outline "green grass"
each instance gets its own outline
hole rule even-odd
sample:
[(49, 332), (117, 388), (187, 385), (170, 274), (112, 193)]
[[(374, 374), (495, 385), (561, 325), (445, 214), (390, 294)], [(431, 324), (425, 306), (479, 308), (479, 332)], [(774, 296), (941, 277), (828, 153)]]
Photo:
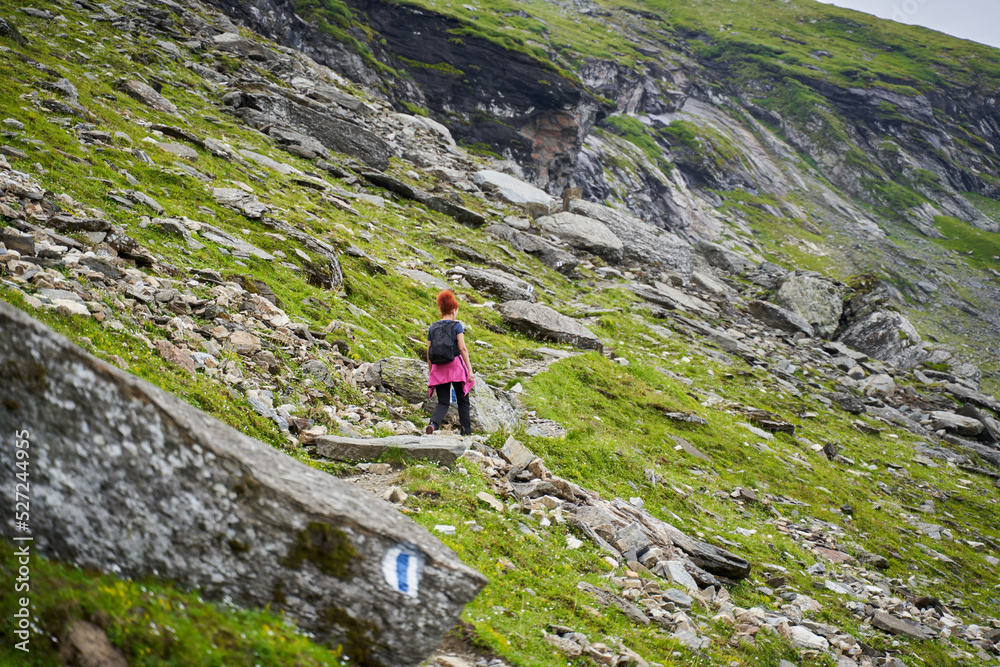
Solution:
[[(24, 653), (13, 648), (14, 611), (19, 608), (14, 569), (0, 568), (0, 607), (3, 611), (2, 633), (7, 639), (0, 648), (0, 659), (6, 664), (43, 667), (61, 663), (57, 639), (64, 639), (64, 633), (75, 621), (87, 621), (103, 628), (112, 644), (123, 653), (129, 664), (137, 667), (196, 665), (208, 667), (270, 665), (324, 666), (341, 664), (339, 650), (318, 645), (297, 631), (290, 620), (265, 610), (253, 611), (204, 601), (196, 591), (181, 591), (170, 583), (151, 578), (133, 581), (82, 570), (63, 563), (54, 562), (36, 554), (31, 559), (30, 598), (35, 627), (44, 628), (44, 633), (33, 633), (29, 640), (30, 652)], [(0, 562), (15, 562), (14, 547), (5, 540), (0, 540)]]
[(947, 238), (934, 241), (936, 244), (953, 252), (964, 256), (970, 266), (981, 269), (1000, 267), (1000, 234), (984, 231), (953, 217), (947, 216), (934, 216), (935, 227)]

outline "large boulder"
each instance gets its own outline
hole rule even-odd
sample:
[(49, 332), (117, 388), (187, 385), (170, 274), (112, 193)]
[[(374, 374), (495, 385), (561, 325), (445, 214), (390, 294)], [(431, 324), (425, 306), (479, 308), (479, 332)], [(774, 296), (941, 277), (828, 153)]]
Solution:
[(827, 339), (834, 334), (839, 324), (843, 308), (843, 289), (835, 283), (811, 272), (796, 271), (785, 280), (774, 298), (778, 305), (799, 315), (813, 327), (817, 335)]
[(486, 233), (496, 238), (504, 240), (511, 244), (515, 249), (537, 257), (544, 264), (564, 274), (570, 274), (580, 261), (570, 253), (551, 242), (536, 235), (525, 233), (505, 224), (494, 224), (486, 228)]
[(256, 129), (264, 131), (274, 125), (286, 127), (316, 140), (329, 150), (354, 157), (379, 170), (385, 170), (389, 165), (389, 159), (393, 152), (390, 146), (379, 136), (350, 121), (336, 117), (327, 107), (307, 98), (286, 92), (282, 95), (245, 91), (228, 96), (226, 100), (234, 114)]
[(510, 274), (499, 270), (477, 269), (466, 269), (463, 275), (469, 284), (478, 291), (487, 293), (502, 301), (523, 300), (535, 303), (536, 297), (533, 285)]
[(742, 274), (754, 268), (754, 263), (743, 255), (727, 249), (720, 245), (703, 240), (699, 240), (695, 247), (696, 251), (713, 267), (735, 275)]
[(769, 326), (792, 334), (801, 333), (811, 337), (815, 334), (811, 325), (800, 315), (765, 301), (755, 300), (747, 303), (747, 310), (757, 319)]
[(902, 315), (894, 311), (878, 310), (851, 325), (837, 338), (840, 342), (873, 358), (899, 368), (910, 368), (921, 362), (926, 356), (919, 334), (910, 322)]
[(492, 170), (483, 170), (473, 173), (473, 182), (485, 191), (490, 191), (509, 203), (524, 206), (534, 204), (546, 210), (555, 201), (552, 197), (542, 190), (536, 187), (507, 174)]
[(597, 203), (577, 199), (570, 203), (569, 211), (602, 222), (623, 244), (623, 255), (624, 259), (642, 266), (673, 271), (685, 276), (691, 275), (692, 269), (693, 251), (691, 245), (674, 234), (654, 226), (634, 216)]
[(603, 343), (595, 334), (577, 321), (541, 304), (535, 304), (525, 301), (511, 301), (500, 305), (498, 309), (505, 322), (515, 329), (539, 339), (565, 343), (583, 349), (592, 349), (603, 353)]
[[(427, 384), (428, 370), (426, 361), (399, 357), (390, 357), (377, 362), (376, 367), (382, 386), (398, 394), (411, 403), (423, 403), (424, 411), (430, 414), (437, 403), (437, 396), (430, 396), (429, 389)], [(515, 403), (506, 393), (487, 384), (483, 378), (477, 376), (477, 382), (470, 394), (470, 414), (473, 431), (490, 433), (503, 429), (512, 431), (518, 426), (519, 410)], [(457, 424), (458, 417), (457, 408), (449, 411), (446, 422)]]
[(554, 215), (539, 217), (536, 221), (542, 230), (567, 242), (571, 247), (590, 252), (612, 263), (620, 263), (623, 257), (624, 244), (602, 221), (569, 212), (561, 212)]
[[(31, 533), (34, 549), (49, 558), (70, 561), (83, 568), (134, 578), (158, 576), (201, 591), (206, 597), (283, 611), (319, 641), (341, 643), (352, 662), (384, 666), (417, 665), (433, 652), (458, 620), (463, 607), (487, 582), (433, 536), (380, 500), (244, 435), (173, 396), (90, 355), (15, 308), (0, 301), (0, 430), (30, 444), (30, 448), (0, 447), (0, 467), (14, 469), (16, 451), (28, 451), (31, 464)], [(8, 539), (26, 535), (5, 519), (0, 531)]]

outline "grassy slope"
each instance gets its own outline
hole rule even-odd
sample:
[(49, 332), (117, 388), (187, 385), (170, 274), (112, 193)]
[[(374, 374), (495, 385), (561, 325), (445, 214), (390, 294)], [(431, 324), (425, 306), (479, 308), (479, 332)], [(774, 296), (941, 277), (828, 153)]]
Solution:
[[(808, 503), (800, 514), (843, 526), (849, 540), (876, 552), (897, 551), (889, 574), (902, 580), (914, 575), (915, 590), (936, 590), (935, 579), (957, 593), (971, 612), (988, 615), (995, 606), (995, 577), (979, 555), (960, 542), (931, 545), (963, 565), (962, 576), (926, 560), (899, 517), (902, 505), (915, 505), (938, 489), (951, 495), (939, 505), (956, 528), (1000, 540), (990, 514), (999, 494), (980, 477), (967, 489), (956, 484), (959, 476), (913, 463), (906, 432), (893, 439), (859, 435), (847, 416), (781, 393), (764, 374), (737, 361), (731, 366), (696, 351), (700, 344), (679, 330), (666, 337), (631, 316), (632, 300), (623, 291), (591, 292), (527, 259), (523, 260), (556, 306), (572, 297), (621, 311), (601, 318), (596, 330), (633, 363), (625, 369), (591, 353), (560, 363), (528, 384), (528, 404), (571, 429), (568, 438), (551, 441), (520, 436), (557, 473), (609, 496), (642, 496), (651, 511), (711, 540), (716, 534), (743, 545), (739, 551), (754, 563), (813, 563), (814, 557), (768, 527), (769, 517), (758, 507), (741, 507), (717, 494), (741, 485)], [(344, 257), (348, 293), (344, 299), (309, 286), (295, 271), (258, 262), (240, 264), (211, 248), (191, 254), (172, 239), (139, 227), (139, 212), (120, 209), (107, 199), (108, 186), (127, 188), (119, 169), (127, 169), (174, 214), (205, 220), (200, 205), (215, 211), (214, 223), (266, 249), (291, 248), (264, 235), (267, 229), (217, 206), (199, 181), (170, 173), (172, 160), (147, 147), (157, 165), (145, 166), (124, 150), (94, 154), (20, 97), (29, 93), (37, 71), (8, 54), (0, 54), (8, 93), (0, 99), (0, 114), (26, 122), (29, 136), (46, 141), (45, 147), (7, 140), (30, 156), (14, 166), (30, 172), (37, 161), (49, 171), (38, 178), (53, 192), (68, 192), (89, 206), (99, 207), (162, 258), (179, 266), (210, 267), (267, 280), (291, 316), (321, 328), (335, 318), (370, 328), (351, 341), (353, 357), (370, 360), (407, 351), (429, 318), (431, 291), (401, 278), (368, 275), (359, 261)], [(596, 618), (583, 608), (594, 603), (574, 589), (580, 578), (595, 582), (610, 569), (590, 543), (577, 551), (562, 551), (567, 528), (539, 529), (540, 541), (520, 534), (517, 514), (500, 517), (473, 500), (487, 483), (471, 465), (468, 473), (413, 466), (405, 472), (415, 519), (422, 524), (453, 523), (460, 533), (445, 539), (463, 558), (489, 576), (492, 583), (464, 614), (483, 642), (519, 665), (565, 665), (540, 638), (545, 623), (558, 622), (585, 631), (592, 640), (617, 638), (653, 660), (678, 664), (773, 664), (796, 653), (778, 639), (760, 639), (754, 646), (728, 647), (729, 627), (705, 627), (720, 638), (704, 658), (696, 658), (653, 630), (636, 630), (614, 611)], [(211, 606), (162, 584), (119, 581), (50, 564), (38, 565), (40, 617), (62, 620), (105, 613), (112, 640), (136, 659), (146, 656), (149, 664), (201, 664), (212, 641), (218, 646), (220, 664), (290, 664), (282, 651), (295, 651), (299, 664), (335, 664), (335, 656), (289, 632), (275, 617)], [(57, 35), (63, 28), (24, 21), (36, 35), (46, 34), (53, 47), (36, 38), (31, 57), (72, 77), (83, 103), (100, 115), (101, 129), (126, 131), (138, 147), (144, 134), (129, 118), (168, 121), (111, 89), (112, 74), (142, 59), (171, 78), (163, 91), (186, 110), (191, 130), (265, 152), (307, 170), (309, 164), (270, 149), (264, 139), (216, 112), (217, 93), (141, 41), (98, 50), (94, 43), (115, 44), (113, 30), (92, 22), (87, 46)], [(433, 241), (444, 233), (502, 261), (510, 261), (478, 234), (419, 207), (383, 210), (355, 201), (362, 217), (349, 216), (277, 175), (244, 170), (202, 152), (195, 167), (224, 180), (249, 181), (264, 201), (281, 209), (281, 217), (335, 243), (353, 242), (387, 264), (413, 256), (386, 228), (404, 230), (407, 241), (435, 255), (441, 267), (455, 261)], [(119, 355), (133, 371), (256, 437), (280, 446), (281, 435), (218, 384), (167, 370), (140, 338), (164, 335), (151, 324), (114, 335), (90, 321), (34, 313), (99, 356)], [(700, 405), (689, 388), (652, 370), (656, 363), (693, 378), (697, 387), (791, 418), (807, 408), (818, 416), (802, 420), (803, 434), (815, 442), (840, 441), (847, 455), (876, 469), (835, 466), (781, 435), (768, 452), (757, 452), (733, 415)], [(490, 331), (500, 323), (491, 310), (467, 309), (475, 338), (493, 344), (492, 350), (476, 349), (476, 365), (496, 381), (506, 381), (506, 368), (535, 345), (521, 336)], [(811, 590), (812, 582), (792, 566), (794, 586), (824, 601), (826, 619), (854, 632), (857, 625), (832, 595)], [(953, 665), (945, 646), (913, 646), (902, 642), (906, 662)], [(664, 407), (694, 411), (709, 419), (708, 427), (681, 427), (658, 416)], [(682, 435), (715, 459), (708, 467), (675, 451), (671, 435)], [(753, 590), (761, 575), (733, 590), (738, 605), (776, 604)], [(90, 69), (110, 74), (90, 81), (72, 51), (83, 51), (92, 59)], [(350, 313), (348, 302), (381, 317), (388, 329)], [(646, 466), (667, 480), (655, 489), (644, 486)], [(912, 476), (903, 479), (886, 473), (887, 462), (907, 466)], [(327, 400), (358, 400), (347, 387), (338, 387)], [(872, 487), (881, 480), (894, 489), (891, 496), (873, 496)], [(369, 243), (360, 238), (370, 219), (379, 231)], [(845, 502), (857, 508), (851, 522), (836, 511)], [(759, 529), (747, 539), (731, 532), (736, 525)], [(18, 294), (5, 288), (0, 298), (24, 306)], [(487, 530), (476, 534), (463, 526), (472, 517)], [(167, 641), (158, 628), (172, 627), (181, 641)], [(329, 311), (305, 301), (307, 296), (325, 301)], [(870, 642), (887, 647), (891, 640), (876, 634)], [(515, 563), (515, 571), (499, 566), (501, 556)], [(38, 652), (38, 664), (46, 664), (52, 653)], [(63, 7), (69, 19), (87, 19)], [(128, 611), (143, 606), (150, 618)], [(12, 604), (4, 584), (3, 606)], [(337, 473), (342, 467), (314, 464)], [(279, 388), (293, 394), (299, 386)]]

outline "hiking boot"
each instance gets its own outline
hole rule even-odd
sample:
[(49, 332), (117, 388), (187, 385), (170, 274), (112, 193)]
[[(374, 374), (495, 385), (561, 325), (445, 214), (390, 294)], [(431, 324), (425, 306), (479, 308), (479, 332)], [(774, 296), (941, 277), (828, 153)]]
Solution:
[(431, 423), (430, 423), (426, 426), (425, 430), (425, 434), (430, 435), (432, 435), (435, 431), (435, 426)]

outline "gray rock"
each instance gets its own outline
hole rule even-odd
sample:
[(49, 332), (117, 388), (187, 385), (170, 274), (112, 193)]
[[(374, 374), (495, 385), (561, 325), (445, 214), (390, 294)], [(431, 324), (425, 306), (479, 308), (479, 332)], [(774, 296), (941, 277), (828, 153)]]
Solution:
[[(378, 499), (245, 436), (177, 398), (90, 355), (11, 306), (0, 302), (0, 363), (6, 378), (0, 385), (0, 430), (12, 434), (25, 428), (32, 456), (33, 549), (49, 558), (133, 578), (155, 575), (173, 580), (179, 587), (197, 589), (206, 597), (284, 611), (319, 642), (343, 643), (346, 655), (388, 665), (417, 665), (430, 655), (458, 620), (463, 606), (487, 583), (434, 537)], [(414, 568), (416, 585), (402, 593), (394, 573), (406, 561)], [(0, 466), (14, 468), (14, 447), (0, 448)], [(16, 535), (12, 520), (0, 523), (0, 531), (8, 540)]]
[(148, 85), (136, 80), (124, 80), (119, 82), (118, 89), (140, 102), (158, 111), (173, 114), (177, 113), (177, 107), (165, 97)]
[(380, 360), (377, 365), (382, 386), (403, 397), (407, 402), (414, 403), (428, 401), (429, 391), (427, 383), (428, 373), (427, 362), (411, 358), (395, 357), (391, 357)]
[(198, 234), (204, 239), (232, 249), (237, 252), (244, 253), (266, 261), (274, 260), (274, 256), (263, 250), (216, 227), (202, 223)]
[(216, 202), (220, 205), (235, 209), (248, 218), (257, 219), (270, 209), (269, 207), (261, 203), (255, 195), (236, 188), (213, 188), (212, 195)]
[(673, 584), (681, 586), (691, 592), (697, 594), (699, 590), (698, 586), (694, 579), (684, 566), (683, 562), (672, 560), (663, 562), (663, 566), (668, 580)]
[(911, 620), (897, 617), (884, 611), (876, 611), (872, 620), (872, 625), (891, 634), (906, 636), (915, 639), (921, 640), (933, 638), (935, 635), (934, 631), (924, 625)]
[(245, 38), (237, 33), (228, 32), (213, 36), (212, 41), (216, 48), (233, 53), (255, 61), (264, 62), (274, 61), (278, 59), (278, 54), (266, 48), (256, 41)]
[(643, 285), (634, 285), (629, 288), (645, 300), (671, 310), (678, 310), (685, 312), (699, 314), (705, 316), (713, 316), (717, 314), (717, 310), (711, 305), (703, 300), (664, 283), (656, 282), (653, 288)]
[(796, 313), (812, 326), (818, 336), (829, 338), (834, 334), (839, 324), (843, 308), (843, 290), (833, 282), (813, 273), (797, 271), (784, 281), (775, 297), (776, 303), (786, 309)]
[(962, 416), (951, 412), (943, 411), (933, 411), (928, 414), (932, 421), (931, 430), (944, 429), (955, 433), (962, 436), (975, 436), (983, 432), (985, 428), (985, 424), (977, 419), (970, 417)]
[(13, 229), (8, 228), (4, 228), (0, 230), (0, 240), (8, 250), (15, 250), (23, 256), (31, 256), (35, 255), (35, 246), (34, 237), (29, 234), (23, 234)]
[(499, 451), (500, 455), (509, 463), (516, 468), (523, 469), (527, 467), (535, 457), (533, 453), (517, 440), (510, 436), (506, 441), (503, 447)]
[(425, 191), (410, 185), (404, 181), (379, 171), (364, 171), (361, 175), (367, 180), (378, 186), (419, 202), (431, 209), (443, 213), (452, 217), (461, 223), (477, 227), (485, 224), (486, 220), (483, 215), (454, 202), (447, 198), (431, 194)]
[(424, 271), (416, 269), (410, 269), (403, 267), (397, 267), (396, 271), (401, 274), (420, 284), (432, 286), (440, 290), (450, 289), (448, 283), (437, 277)]
[(640, 609), (630, 602), (601, 587), (594, 586), (588, 582), (582, 581), (577, 584), (577, 588), (582, 591), (590, 593), (604, 606), (614, 606), (620, 610), (634, 623), (641, 625), (649, 625), (651, 621)]
[(461, 439), (441, 436), (398, 435), (380, 438), (353, 438), (328, 435), (316, 436), (315, 443), (317, 453), (326, 458), (343, 461), (373, 461), (390, 451), (395, 455), (401, 455), (408, 459), (433, 461), (442, 465), (451, 465), (467, 451), (469, 445)]
[(567, 242), (571, 247), (593, 253), (612, 263), (622, 262), (624, 244), (606, 225), (598, 220), (567, 212), (561, 212), (554, 215), (539, 217), (536, 222), (542, 230)]
[(130, 200), (136, 203), (146, 206), (154, 211), (158, 214), (162, 214), (165, 212), (165, 208), (155, 200), (144, 192), (133, 190), (128, 190), (123, 194)]
[(694, 599), (689, 595), (678, 589), (672, 588), (667, 588), (662, 590), (662, 595), (665, 600), (668, 600), (678, 606), (683, 608), (688, 609), (693, 605)]
[(564, 343), (583, 349), (592, 349), (603, 353), (603, 343), (595, 334), (575, 320), (561, 314), (549, 307), (524, 301), (511, 301), (500, 305), (498, 309), (505, 322), (514, 328), (536, 338)]
[(157, 147), (166, 152), (179, 157), (192, 161), (197, 161), (199, 156), (196, 150), (186, 145), (174, 142), (162, 142), (157, 144)]
[(878, 310), (849, 326), (838, 338), (840, 342), (873, 358), (899, 368), (910, 368), (921, 362), (926, 355), (922, 347), (922, 340), (913, 325), (902, 315), (894, 311)]
[(684, 276), (691, 275), (693, 252), (691, 245), (674, 234), (659, 228), (631, 215), (603, 205), (581, 199), (571, 201), (569, 211), (602, 222), (623, 244), (623, 259), (646, 267), (674, 271)]
[(507, 241), (517, 250), (536, 256), (544, 264), (564, 274), (570, 274), (580, 261), (570, 253), (554, 244), (540, 237), (517, 230), (505, 224), (495, 224), (486, 228), (486, 233), (497, 238)]
[(499, 270), (479, 269), (467, 269), (463, 274), (465, 278), (474, 289), (491, 295), (502, 301), (522, 300), (534, 303), (536, 299), (533, 285), (510, 274)]
[(238, 151), (243, 157), (260, 165), (284, 175), (289, 175), (304, 176), (302, 171), (290, 165), (280, 162), (262, 154), (244, 149)]
[(544, 191), (514, 177), (497, 171), (489, 170), (482, 170), (474, 173), (473, 178), (474, 183), (484, 190), (492, 192), (509, 203), (518, 205), (531, 204), (537, 204), (547, 208), (556, 201)]
[(348, 120), (336, 116), (331, 108), (304, 97), (280, 89), (272, 88), (277, 94), (242, 91), (231, 100), (233, 113), (255, 128), (265, 130), (275, 125), (283, 126), (292, 129), (317, 141), (330, 151), (341, 153), (357, 158), (374, 169), (385, 170), (389, 165), (389, 158), (393, 153), (389, 145), (379, 136)]
[(792, 644), (807, 650), (811, 650), (824, 651), (829, 648), (829, 642), (823, 637), (814, 633), (804, 626), (793, 626), (788, 629), (788, 638)]
[(795, 313), (765, 301), (755, 300), (747, 303), (747, 310), (756, 318), (767, 325), (791, 334), (802, 333), (810, 337), (814, 336), (814, 331), (811, 325), (803, 318)]
[(732, 274), (737, 275), (744, 273), (754, 267), (753, 263), (741, 254), (728, 250), (720, 245), (703, 240), (699, 240), (694, 249), (712, 266)]
[(871, 376), (863, 381), (863, 388), (866, 396), (878, 396), (890, 398), (895, 394), (897, 388), (895, 382), (892, 377), (883, 373)]

